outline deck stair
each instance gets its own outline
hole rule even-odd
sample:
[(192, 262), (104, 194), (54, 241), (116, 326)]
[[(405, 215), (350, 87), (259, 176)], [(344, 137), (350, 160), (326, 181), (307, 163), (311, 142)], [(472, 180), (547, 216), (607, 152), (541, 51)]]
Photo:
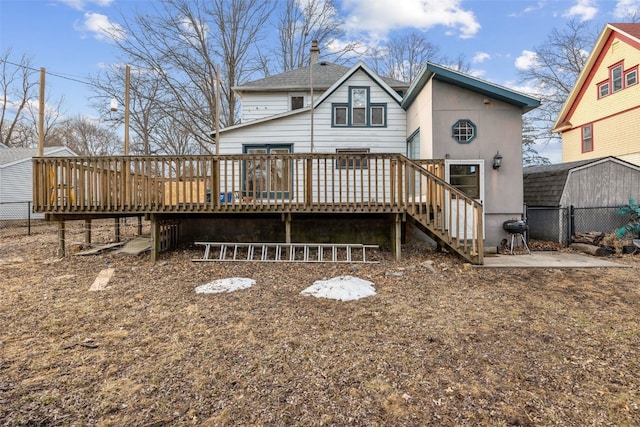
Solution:
[(292, 262), (315, 263), (379, 263), (369, 257), (367, 251), (379, 249), (378, 245), (356, 244), (291, 243), (240, 243), (218, 242), (195, 242), (196, 245), (204, 246), (204, 253), (202, 258), (191, 260), (196, 262), (205, 261), (242, 261), (265, 262)]

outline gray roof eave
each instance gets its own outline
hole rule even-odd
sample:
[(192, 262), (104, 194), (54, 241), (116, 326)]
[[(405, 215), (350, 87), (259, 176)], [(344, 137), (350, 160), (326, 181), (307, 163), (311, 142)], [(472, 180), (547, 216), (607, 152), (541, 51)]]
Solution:
[(445, 67), (440, 66), (427, 62), (409, 89), (402, 103), (403, 108), (407, 109), (415, 99), (422, 88), (431, 78), (469, 90), (507, 103), (519, 107), (525, 113), (534, 109), (541, 105), (540, 100), (512, 90)]

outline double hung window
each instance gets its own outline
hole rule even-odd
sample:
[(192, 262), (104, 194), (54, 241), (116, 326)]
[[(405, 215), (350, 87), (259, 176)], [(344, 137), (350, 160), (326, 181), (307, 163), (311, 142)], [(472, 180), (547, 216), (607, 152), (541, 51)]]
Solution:
[(352, 87), (348, 88), (348, 98), (346, 103), (332, 103), (332, 127), (386, 127), (387, 107), (387, 103), (372, 103), (370, 100), (370, 87)]
[(588, 152), (593, 151), (593, 129), (592, 124), (588, 124), (582, 127), (582, 152)]

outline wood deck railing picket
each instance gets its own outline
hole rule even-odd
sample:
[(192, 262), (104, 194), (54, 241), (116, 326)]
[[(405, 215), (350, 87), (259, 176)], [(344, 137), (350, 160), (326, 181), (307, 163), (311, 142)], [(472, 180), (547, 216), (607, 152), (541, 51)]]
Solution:
[(186, 213), (307, 212), (324, 213), (395, 213), (408, 215), (416, 225), (442, 245), (448, 247), (474, 263), (482, 264), (482, 205), (443, 180), (444, 163), (436, 160), (410, 160), (400, 154), (254, 154), (205, 156), (45, 157), (38, 157), (33, 160), (33, 185), (34, 211), (54, 215), (109, 215), (181, 212)]

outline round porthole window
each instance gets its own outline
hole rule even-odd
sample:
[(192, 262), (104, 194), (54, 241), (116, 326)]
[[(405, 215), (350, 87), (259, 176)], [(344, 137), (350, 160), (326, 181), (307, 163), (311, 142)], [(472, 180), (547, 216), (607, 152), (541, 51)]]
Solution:
[(452, 126), (452, 135), (453, 139), (460, 143), (470, 143), (476, 136), (476, 126), (469, 120), (459, 120)]

